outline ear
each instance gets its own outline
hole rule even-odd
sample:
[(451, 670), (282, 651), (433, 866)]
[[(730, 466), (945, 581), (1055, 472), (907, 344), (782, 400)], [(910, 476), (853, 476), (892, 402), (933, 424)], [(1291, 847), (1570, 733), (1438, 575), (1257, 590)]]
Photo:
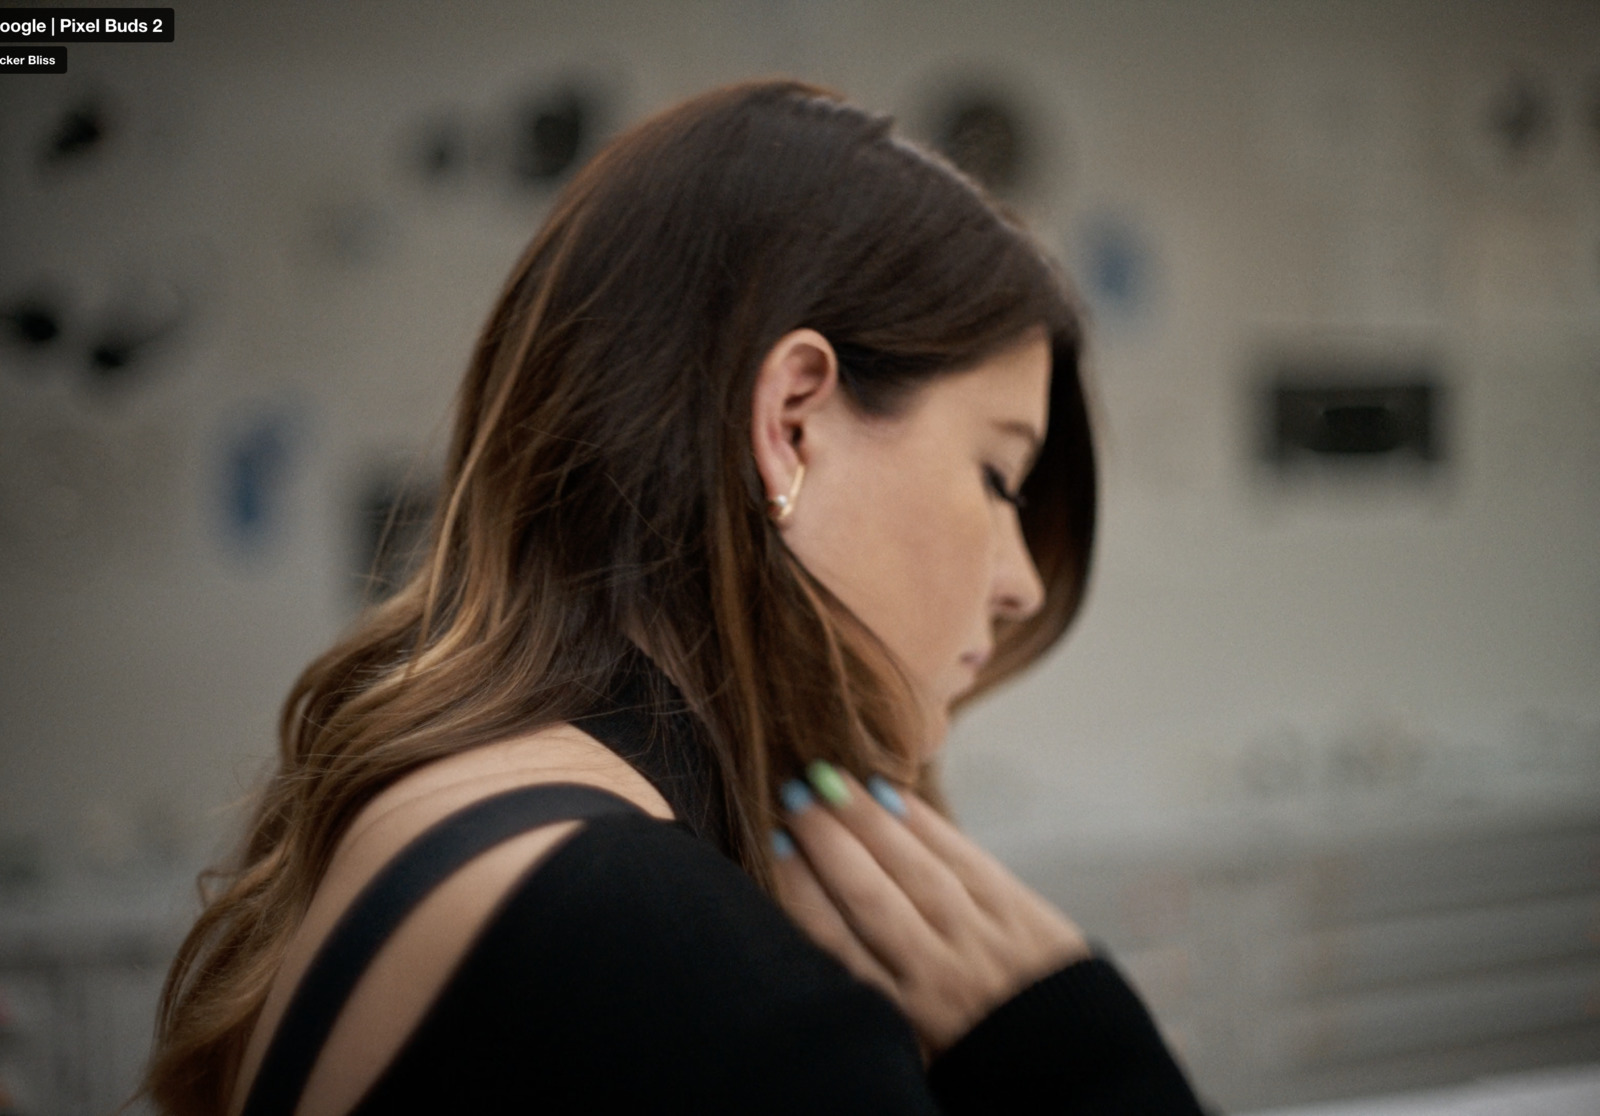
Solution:
[(783, 336), (767, 354), (757, 375), (752, 398), (752, 451), (768, 497), (790, 492), (799, 466), (807, 461), (809, 450), (805, 437), (808, 423), (838, 388), (838, 361), (833, 348), (826, 338), (812, 329), (798, 329)]

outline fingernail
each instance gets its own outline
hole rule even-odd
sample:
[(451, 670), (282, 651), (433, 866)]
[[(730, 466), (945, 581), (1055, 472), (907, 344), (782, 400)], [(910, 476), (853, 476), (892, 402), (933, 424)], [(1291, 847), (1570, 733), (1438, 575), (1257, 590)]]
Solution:
[(780, 798), (785, 808), (792, 813), (799, 813), (809, 808), (814, 802), (813, 797), (805, 784), (798, 780), (789, 780), (782, 785), (779, 790)]
[(849, 791), (838, 771), (830, 764), (823, 761), (815, 761), (807, 766), (807, 776), (812, 786), (823, 799), (835, 807), (844, 805), (849, 799)]
[(886, 779), (879, 775), (874, 775), (866, 782), (866, 788), (875, 800), (887, 811), (899, 818), (905, 818), (908, 812), (906, 804), (902, 796)]
[(796, 848), (790, 836), (782, 830), (773, 829), (770, 836), (772, 851), (777, 859), (781, 861), (792, 858), (796, 853)]

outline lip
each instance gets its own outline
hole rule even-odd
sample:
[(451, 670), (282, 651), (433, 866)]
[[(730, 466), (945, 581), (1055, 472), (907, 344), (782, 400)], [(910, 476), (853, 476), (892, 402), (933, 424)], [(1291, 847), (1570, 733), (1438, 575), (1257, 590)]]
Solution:
[(979, 672), (988, 661), (992, 652), (986, 648), (985, 650), (971, 651), (962, 654), (959, 660), (963, 666), (970, 668), (975, 673)]

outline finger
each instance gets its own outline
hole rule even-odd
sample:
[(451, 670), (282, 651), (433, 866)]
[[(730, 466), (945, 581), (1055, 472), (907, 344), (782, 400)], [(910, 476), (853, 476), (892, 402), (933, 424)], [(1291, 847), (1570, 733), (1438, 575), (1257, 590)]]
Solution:
[(780, 905), (814, 942), (841, 962), (855, 976), (878, 989), (898, 1003), (898, 991), (894, 979), (857, 938), (808, 865), (782, 833), (774, 835), (777, 848), (776, 875)]
[(947, 866), (978, 906), (992, 914), (1002, 913), (1015, 904), (1018, 890), (1025, 890), (1003, 863), (978, 845), (946, 818), (917, 796), (904, 793), (903, 798), (906, 808), (905, 827), (913, 834)]
[(856, 836), (829, 810), (820, 806), (802, 784), (791, 782), (782, 791), (788, 810), (785, 822), (819, 883), (857, 937), (885, 969), (898, 979), (905, 976), (915, 959), (943, 947), (938, 935), (895, 881), (886, 872)]
[(902, 795), (885, 781), (875, 778), (870, 791), (853, 777), (826, 764), (817, 762), (807, 769), (814, 785), (838, 817), (914, 904), (927, 922), (949, 940), (960, 927), (969, 926), (979, 910), (964, 884), (947, 863), (901, 820), (908, 807)]
[(1035, 937), (1051, 943), (1060, 960), (1090, 955), (1091, 949), (1079, 926), (1021, 881), (1002, 862), (982, 848), (920, 798), (906, 794), (907, 824), (948, 864), (967, 889), (973, 900), (999, 923), (1025, 925)]

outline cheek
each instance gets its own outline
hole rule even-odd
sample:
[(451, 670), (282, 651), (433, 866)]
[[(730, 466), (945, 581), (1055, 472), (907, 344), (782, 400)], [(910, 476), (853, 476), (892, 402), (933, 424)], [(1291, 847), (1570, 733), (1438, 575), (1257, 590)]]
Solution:
[(904, 663), (916, 681), (936, 697), (946, 698), (944, 677), (958, 667), (960, 653), (970, 649), (976, 632), (982, 632), (986, 613), (993, 514), (976, 482), (971, 483), (972, 495), (963, 491), (957, 478), (948, 478), (948, 483), (907, 485), (893, 505), (880, 510), (875, 532), (881, 543), (875, 599), (864, 607), (879, 614), (876, 620), (862, 615)]
[(858, 448), (843, 468), (819, 469), (816, 485), (805, 490), (786, 540), (802, 562), (884, 642), (900, 661), (933, 708), (941, 707), (969, 682), (958, 659), (986, 634), (996, 513), (974, 465), (951, 457), (948, 436)]

